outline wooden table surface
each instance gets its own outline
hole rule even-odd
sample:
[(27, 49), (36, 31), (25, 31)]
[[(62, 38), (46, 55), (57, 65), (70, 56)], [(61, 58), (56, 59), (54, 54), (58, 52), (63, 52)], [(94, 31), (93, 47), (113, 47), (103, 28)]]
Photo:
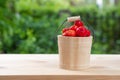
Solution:
[(120, 55), (91, 55), (91, 67), (87, 69), (83, 70), (76, 71), (60, 69), (59, 66), (59, 58), (58, 54), (0, 54), (0, 80), (120, 80)]

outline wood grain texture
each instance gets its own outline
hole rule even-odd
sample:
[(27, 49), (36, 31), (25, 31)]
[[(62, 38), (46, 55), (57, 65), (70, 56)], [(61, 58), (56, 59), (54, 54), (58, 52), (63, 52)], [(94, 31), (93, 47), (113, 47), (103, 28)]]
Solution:
[(60, 69), (59, 66), (59, 56), (54, 54), (43, 55), (41, 54), (29, 54), (25, 55), (15, 54), (0, 54), (0, 80), (120, 80), (120, 55), (91, 55), (91, 67), (87, 69), (83, 70), (76, 71)]

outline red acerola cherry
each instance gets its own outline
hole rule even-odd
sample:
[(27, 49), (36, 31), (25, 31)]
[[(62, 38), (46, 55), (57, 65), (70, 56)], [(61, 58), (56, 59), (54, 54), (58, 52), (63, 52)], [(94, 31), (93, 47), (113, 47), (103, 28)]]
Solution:
[(83, 22), (79, 20), (76, 20), (74, 23), (74, 25), (79, 26), (77, 27), (84, 26)]
[(63, 33), (68, 30), (70, 29), (68, 28), (64, 28), (62, 29), (62, 33)]
[(73, 30), (69, 30), (65, 31), (62, 35), (64, 36), (68, 36), (75, 37), (76, 36), (76, 32)]
[(76, 31), (77, 28), (79, 28), (75, 25), (74, 25), (70, 27), (70, 30), (72, 30)]
[(87, 33), (86, 32), (86, 28), (82, 27), (80, 27), (76, 29), (76, 35), (80, 37), (85, 37)]
[(90, 30), (86, 29), (86, 35), (87, 37), (91, 35), (91, 34)]

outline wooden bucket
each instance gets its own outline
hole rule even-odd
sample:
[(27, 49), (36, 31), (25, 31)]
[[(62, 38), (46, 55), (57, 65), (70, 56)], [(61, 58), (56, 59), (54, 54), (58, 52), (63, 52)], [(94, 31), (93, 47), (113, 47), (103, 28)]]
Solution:
[(90, 61), (90, 57), (92, 42), (92, 36), (88, 37), (70, 37), (59, 35), (58, 36), (58, 50), (60, 58), (60, 67), (64, 69), (69, 69), (74, 70), (85, 69), (89, 67)]

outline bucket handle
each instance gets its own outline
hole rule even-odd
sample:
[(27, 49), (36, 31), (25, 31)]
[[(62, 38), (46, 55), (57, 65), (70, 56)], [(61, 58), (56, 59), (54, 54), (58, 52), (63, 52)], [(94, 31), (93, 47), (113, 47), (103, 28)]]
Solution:
[(76, 16), (72, 17), (68, 17), (67, 20), (69, 22), (73, 22), (77, 20), (80, 20), (80, 16)]

